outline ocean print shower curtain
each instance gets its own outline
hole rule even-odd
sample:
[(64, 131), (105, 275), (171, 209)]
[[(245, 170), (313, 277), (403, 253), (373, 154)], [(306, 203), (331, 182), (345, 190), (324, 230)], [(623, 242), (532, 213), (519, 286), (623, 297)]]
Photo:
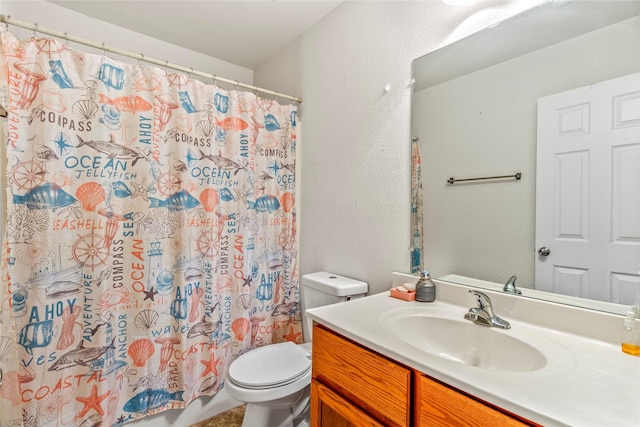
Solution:
[(285, 340), (302, 343), (299, 300), (294, 165), (299, 126), (296, 108), (235, 90), (228, 91), (160, 68), (122, 63), (103, 56), (84, 53), (53, 39), (36, 37), (20, 42), (8, 31), (2, 31), (4, 105), (8, 111), (6, 149), (6, 216), (0, 298), (0, 362), (3, 372), (0, 400), (2, 426), (114, 426), (170, 408), (182, 408), (198, 396), (215, 394), (223, 385), (226, 366), (238, 355), (257, 346)]

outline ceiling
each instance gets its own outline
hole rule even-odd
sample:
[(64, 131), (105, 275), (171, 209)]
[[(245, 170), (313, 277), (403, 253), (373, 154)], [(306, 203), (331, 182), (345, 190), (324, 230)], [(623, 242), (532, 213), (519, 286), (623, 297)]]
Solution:
[(226, 1), (218, 0), (174, 1), (140, 0), (136, 1), (48, 0), (52, 3), (124, 28), (253, 70), (265, 61), (278, 53), (339, 5), (343, 1), (291, 0), (246, 0)]

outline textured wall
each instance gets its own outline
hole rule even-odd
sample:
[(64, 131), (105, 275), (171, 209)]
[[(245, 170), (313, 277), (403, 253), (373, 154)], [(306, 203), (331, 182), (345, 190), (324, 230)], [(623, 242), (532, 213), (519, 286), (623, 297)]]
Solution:
[[(391, 271), (409, 271), (410, 169), (411, 61), (440, 46), (486, 26), (535, 2), (480, 1), (461, 6), (449, 6), (440, 1), (386, 2), (347, 1), (340, 6), (276, 57), (254, 70), (255, 84), (302, 96), (302, 133), (299, 161), (301, 267), (300, 274), (324, 270), (367, 281), (371, 294), (389, 289)], [(390, 84), (390, 91), (385, 94), (383, 87)]]

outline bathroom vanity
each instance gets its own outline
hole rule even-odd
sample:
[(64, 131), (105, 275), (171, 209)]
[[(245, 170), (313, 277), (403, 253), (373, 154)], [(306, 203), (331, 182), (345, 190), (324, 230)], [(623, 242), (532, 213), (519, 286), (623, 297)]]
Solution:
[(315, 325), (313, 336), (312, 427), (329, 427), (354, 425), (387, 426), (485, 426), (489, 425), (514, 426), (538, 425), (526, 420), (520, 420), (515, 416), (445, 385), (418, 371), (398, 363), (353, 342), (324, 327)]
[(315, 324), (313, 334), (312, 426), (382, 425), (403, 426), (462, 426), (479, 425), (521, 426), (525, 425), (640, 426), (640, 358), (626, 355), (620, 351), (619, 334), (622, 323), (621, 316), (488, 291), (495, 313), (511, 323), (511, 329), (499, 331), (463, 320), (465, 312), (475, 304), (468, 287), (437, 281), (438, 299), (433, 304), (397, 300), (385, 292), (354, 301), (309, 310), (305, 313)]

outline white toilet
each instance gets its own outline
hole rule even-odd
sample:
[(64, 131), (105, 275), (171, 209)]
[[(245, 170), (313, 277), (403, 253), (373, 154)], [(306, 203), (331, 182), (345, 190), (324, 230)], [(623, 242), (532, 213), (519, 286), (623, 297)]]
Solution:
[(279, 343), (257, 348), (238, 357), (229, 367), (225, 389), (232, 398), (247, 403), (243, 427), (305, 427), (309, 425), (309, 410), (311, 371), (311, 326), (304, 315), (306, 309), (350, 300), (363, 297), (368, 290), (367, 283), (325, 272), (318, 272), (304, 275), (301, 282), (302, 320), (305, 343), (300, 345), (289, 342)]

